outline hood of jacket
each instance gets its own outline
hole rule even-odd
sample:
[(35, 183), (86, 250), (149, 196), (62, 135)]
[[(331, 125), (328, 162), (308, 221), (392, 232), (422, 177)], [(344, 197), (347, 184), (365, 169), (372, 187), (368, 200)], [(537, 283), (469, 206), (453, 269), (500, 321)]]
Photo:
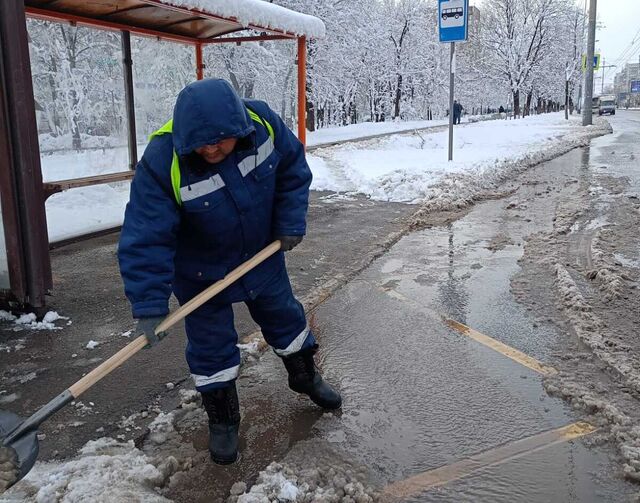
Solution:
[(179, 94), (176, 101), (173, 117), (173, 137), (174, 149), (179, 156), (187, 156), (197, 148), (206, 145), (212, 145), (226, 138), (242, 138), (251, 134), (255, 129), (242, 100), (227, 81), (220, 79), (205, 79), (188, 85)]

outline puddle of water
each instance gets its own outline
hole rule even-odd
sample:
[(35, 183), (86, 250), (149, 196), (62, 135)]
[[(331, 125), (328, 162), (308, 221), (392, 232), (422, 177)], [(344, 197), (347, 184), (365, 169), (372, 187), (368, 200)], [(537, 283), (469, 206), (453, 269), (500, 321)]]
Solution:
[(381, 272), (386, 274), (389, 273), (397, 271), (403, 267), (403, 261), (398, 259), (392, 259), (385, 261), (385, 262), (381, 270)]
[(458, 502), (481, 503), (511, 503), (515, 502), (542, 503), (554, 502), (561, 503), (591, 502), (596, 503), (632, 501), (635, 493), (633, 486), (627, 485), (621, 486), (610, 471), (607, 455), (603, 452), (586, 448), (581, 440), (557, 445), (501, 465), (481, 470), (456, 482), (424, 492), (417, 497), (404, 500), (408, 502), (440, 503)]

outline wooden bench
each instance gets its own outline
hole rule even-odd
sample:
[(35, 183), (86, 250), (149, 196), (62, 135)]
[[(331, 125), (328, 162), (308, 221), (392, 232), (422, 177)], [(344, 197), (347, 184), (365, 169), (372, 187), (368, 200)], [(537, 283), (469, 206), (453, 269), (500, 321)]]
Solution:
[(45, 200), (52, 195), (69, 189), (116, 182), (127, 181), (131, 180), (136, 172), (130, 170), (129, 171), (91, 176), (79, 178), (55, 181), (43, 183), (43, 187), (45, 196)]

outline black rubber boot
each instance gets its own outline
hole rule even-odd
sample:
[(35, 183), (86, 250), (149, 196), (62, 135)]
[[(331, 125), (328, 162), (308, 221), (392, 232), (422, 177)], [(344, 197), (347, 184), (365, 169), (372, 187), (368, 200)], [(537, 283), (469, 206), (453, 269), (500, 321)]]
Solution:
[(238, 455), (238, 435), (240, 420), (239, 402), (235, 382), (233, 382), (230, 386), (205, 392), (202, 393), (203, 404), (209, 418), (209, 449), (212, 461), (218, 464), (230, 464), (236, 462)]
[(307, 348), (288, 356), (282, 358), (289, 375), (289, 387), (294, 391), (303, 394), (308, 395), (313, 402), (324, 409), (334, 410), (341, 407), (342, 401), (340, 394), (330, 385), (325, 382), (315, 366), (314, 355), (318, 346), (314, 345), (313, 347)]

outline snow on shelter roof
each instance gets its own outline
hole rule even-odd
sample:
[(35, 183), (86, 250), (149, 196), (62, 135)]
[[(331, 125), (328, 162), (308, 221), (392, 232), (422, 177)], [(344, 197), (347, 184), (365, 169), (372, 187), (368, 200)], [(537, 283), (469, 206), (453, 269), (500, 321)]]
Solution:
[(86, 25), (100, 26), (110, 29), (123, 29), (153, 36), (157, 35), (180, 41), (206, 43), (226, 34), (248, 29), (284, 37), (306, 36), (310, 38), (325, 36), (325, 24), (318, 18), (300, 13), (262, 0), (92, 0), (88, 2), (84, 0), (24, 0), (27, 14), (36, 18), (73, 22)]
[(257, 26), (314, 38), (325, 37), (325, 25), (319, 18), (301, 13), (261, 0), (159, 0), (161, 3), (178, 7), (182, 7), (226, 18), (235, 20), (244, 27)]

